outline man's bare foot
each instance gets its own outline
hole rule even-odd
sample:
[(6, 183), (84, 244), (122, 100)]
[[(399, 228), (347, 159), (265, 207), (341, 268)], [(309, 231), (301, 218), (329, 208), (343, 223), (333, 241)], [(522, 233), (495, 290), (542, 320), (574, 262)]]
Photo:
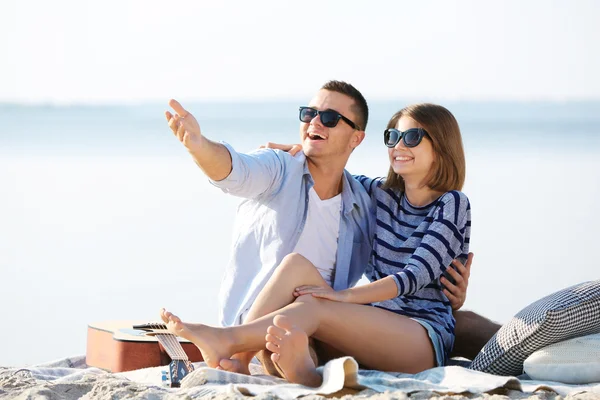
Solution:
[(310, 354), (308, 337), (305, 332), (297, 328), (293, 325), (288, 317), (281, 315), (274, 317), (274, 324), (267, 329), (266, 344), (267, 349), (273, 352), (271, 356), (273, 362), (277, 364), (284, 374), (285, 379), (291, 382), (313, 387), (319, 387), (322, 383), (322, 377), (316, 370), (316, 366)]
[(221, 328), (216, 328), (201, 324), (183, 323), (181, 319), (163, 308), (160, 312), (161, 319), (166, 325), (169, 332), (188, 340), (195, 344), (200, 350), (203, 358), (209, 367), (215, 368), (219, 367), (221, 360), (228, 359), (232, 354), (231, 349), (232, 343), (229, 335), (225, 334)]
[(246, 357), (242, 358), (234, 356), (229, 359), (222, 359), (219, 364), (220, 368), (226, 371), (248, 375), (250, 375), (249, 365), (249, 361), (245, 363), (245, 358)]

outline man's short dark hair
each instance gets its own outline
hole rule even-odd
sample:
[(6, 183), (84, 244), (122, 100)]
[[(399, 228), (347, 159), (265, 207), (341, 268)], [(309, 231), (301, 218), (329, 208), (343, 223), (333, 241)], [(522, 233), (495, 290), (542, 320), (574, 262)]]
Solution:
[(367, 102), (361, 93), (352, 85), (343, 81), (331, 80), (324, 84), (321, 89), (339, 93), (346, 95), (353, 99), (355, 104), (352, 107), (352, 111), (358, 116), (358, 121), (353, 121), (364, 131), (367, 125), (369, 113)]

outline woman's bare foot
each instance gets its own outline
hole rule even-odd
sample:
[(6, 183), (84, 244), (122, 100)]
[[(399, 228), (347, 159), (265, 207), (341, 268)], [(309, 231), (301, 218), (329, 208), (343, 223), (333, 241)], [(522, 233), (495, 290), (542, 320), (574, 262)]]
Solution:
[(274, 318), (274, 326), (272, 325), (267, 329), (266, 344), (267, 349), (273, 352), (271, 356), (273, 362), (277, 364), (284, 374), (285, 379), (291, 382), (313, 387), (319, 387), (322, 383), (322, 377), (316, 370), (316, 366), (310, 354), (308, 337), (305, 332), (293, 326), (289, 318), (283, 315), (279, 315)]
[(220, 328), (216, 328), (201, 324), (183, 323), (181, 319), (163, 308), (160, 312), (161, 319), (166, 325), (168, 330), (173, 334), (188, 340), (195, 344), (200, 350), (203, 358), (209, 367), (215, 368), (219, 367), (221, 360), (228, 359), (232, 354), (231, 349), (232, 345), (232, 341), (228, 335)]

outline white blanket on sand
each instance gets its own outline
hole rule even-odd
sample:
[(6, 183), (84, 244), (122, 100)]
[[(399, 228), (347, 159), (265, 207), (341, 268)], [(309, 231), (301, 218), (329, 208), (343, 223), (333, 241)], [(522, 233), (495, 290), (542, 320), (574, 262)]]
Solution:
[(536, 381), (491, 375), (456, 366), (434, 368), (415, 375), (366, 370), (360, 370), (355, 360), (348, 356), (333, 360), (320, 369), (324, 379), (320, 388), (313, 388), (288, 383), (284, 380), (260, 374), (260, 366), (253, 365), (253, 375), (249, 376), (231, 373), (206, 367), (204, 363), (195, 363), (196, 370), (183, 379), (181, 388), (169, 388), (162, 385), (161, 376), (166, 367), (158, 367), (120, 373), (110, 373), (86, 365), (84, 355), (60, 360), (50, 363), (22, 368), (10, 368), (0, 369), (0, 396), (18, 397), (75, 398), (113, 397), (174, 398), (196, 398), (209, 395), (251, 395), (270, 394), (283, 399), (288, 399), (311, 395), (327, 395), (348, 393), (366, 395), (389, 391), (408, 394), (420, 393), (443, 394), (481, 394), (499, 390), (533, 393), (540, 390), (551, 391), (563, 396), (585, 393), (594, 393), (600, 395), (600, 384), (585, 385), (570, 385), (553, 382)]

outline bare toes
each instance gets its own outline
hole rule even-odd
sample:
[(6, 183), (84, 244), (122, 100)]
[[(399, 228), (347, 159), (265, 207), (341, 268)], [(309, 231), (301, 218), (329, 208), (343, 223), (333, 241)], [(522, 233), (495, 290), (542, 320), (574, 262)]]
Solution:
[(274, 353), (278, 352), (280, 351), (280, 347), (271, 342), (267, 342), (266, 344), (266, 348), (270, 351)]
[(270, 342), (278, 346), (279, 346), (282, 340), (280, 337), (272, 335), (273, 334), (267, 334), (265, 338), (266, 342)]
[(267, 333), (280, 338), (284, 336), (286, 332), (285, 330), (276, 326), (272, 325), (267, 328)]
[(165, 314), (166, 310), (164, 308), (162, 309), (161, 309), (159, 314), (161, 319), (165, 324), (168, 323), (168, 319)]
[(168, 315), (169, 321), (174, 323), (178, 323), (181, 322), (181, 319), (175, 315), (169, 312)]
[(274, 363), (278, 363), (280, 359), (280, 354), (273, 352), (271, 355), (271, 359)]

